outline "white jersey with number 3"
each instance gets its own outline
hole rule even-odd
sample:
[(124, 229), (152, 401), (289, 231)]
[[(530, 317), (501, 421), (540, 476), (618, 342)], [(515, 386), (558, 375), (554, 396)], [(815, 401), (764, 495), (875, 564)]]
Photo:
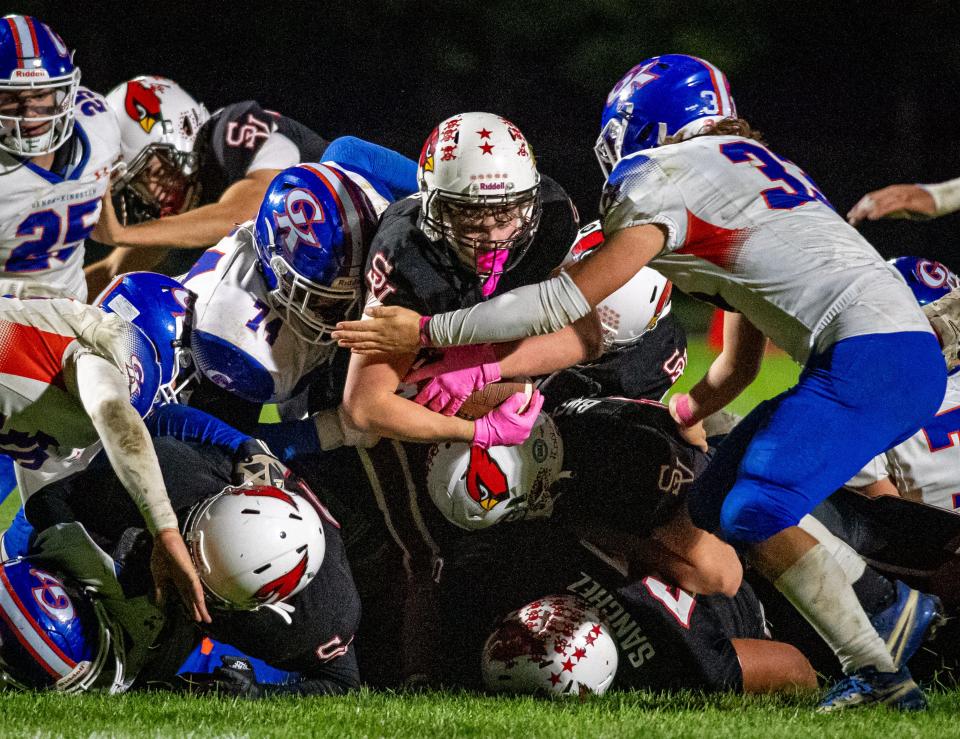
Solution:
[(703, 136), (637, 153), (621, 160), (608, 179), (602, 204), (603, 228), (608, 238), (617, 231), (642, 224), (659, 224), (667, 233), (665, 248), (649, 264), (687, 293), (744, 314), (761, 331), (800, 363), (841, 339), (865, 334), (931, 330), (909, 289), (893, 275), (872, 246), (838, 215), (804, 172), (756, 141), (734, 136)]
[(876, 457), (855, 477), (847, 484), (853, 487), (862, 487), (887, 478), (892, 480), (903, 497), (953, 511), (960, 510), (960, 373), (949, 376), (945, 397), (937, 415), (919, 431), (903, 443)]
[(17, 157), (0, 151), (0, 294), (18, 294), (18, 285), (27, 283), (48, 285), (47, 294), (86, 299), (86, 285), (83, 272), (84, 242), (95, 226), (101, 212), (101, 200), (109, 185), (111, 169), (120, 158), (120, 133), (115, 115), (102, 97), (84, 88), (78, 90), (74, 133), (64, 148), (71, 148), (69, 163), (60, 175), (35, 166), (30, 157)]

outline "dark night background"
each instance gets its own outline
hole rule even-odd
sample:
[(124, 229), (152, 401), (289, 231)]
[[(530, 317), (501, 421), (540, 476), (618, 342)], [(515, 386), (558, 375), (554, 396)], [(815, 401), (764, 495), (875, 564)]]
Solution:
[[(173, 77), (210, 109), (248, 97), (305, 123), (328, 138), (351, 133), (388, 145), (415, 159), (430, 128), (446, 116), (465, 110), (490, 110), (514, 120), (533, 144), (541, 170), (555, 177), (572, 195), (585, 222), (595, 216), (602, 176), (592, 153), (604, 97), (616, 81), (639, 60), (659, 53), (682, 52), (706, 57), (727, 72), (741, 115), (766, 134), (772, 149), (802, 165), (843, 215), (868, 190), (896, 182), (935, 182), (960, 176), (960, 135), (956, 122), (960, 107), (960, 11), (953, 2), (878, 3), (666, 2), (552, 0), (448, 2), (412, 0), (256, 4), (96, 3), (37, 0), (12, 3), (7, 12), (31, 13), (52, 25), (74, 50), (86, 85), (104, 93), (122, 80), (145, 72)], [(885, 221), (863, 227), (863, 232), (886, 257), (910, 253), (939, 259), (960, 269), (960, 213), (931, 222)]]

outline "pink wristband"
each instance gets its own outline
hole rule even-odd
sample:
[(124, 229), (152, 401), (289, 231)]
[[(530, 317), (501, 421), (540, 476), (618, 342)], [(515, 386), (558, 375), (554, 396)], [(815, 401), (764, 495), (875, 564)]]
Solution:
[(688, 394), (680, 394), (674, 407), (681, 424), (684, 428), (688, 428), (696, 423), (696, 421), (690, 408)]
[(421, 316), (419, 320), (419, 343), (421, 347), (428, 347), (432, 346), (432, 342), (429, 329), (429, 324), (431, 320), (432, 316), (426, 315), (428, 316)]

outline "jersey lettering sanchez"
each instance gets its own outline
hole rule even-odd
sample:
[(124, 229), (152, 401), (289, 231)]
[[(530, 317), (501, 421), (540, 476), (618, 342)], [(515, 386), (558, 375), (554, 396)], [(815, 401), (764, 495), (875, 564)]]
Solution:
[(847, 484), (852, 487), (862, 487), (886, 478), (892, 480), (903, 497), (953, 511), (960, 510), (960, 373), (949, 376), (945, 396), (937, 415), (910, 438), (873, 459)]
[(76, 395), (68, 391), (64, 371), (68, 363), (82, 353), (89, 352), (105, 358), (127, 377), (132, 395), (140, 391), (143, 372), (137, 371), (140, 364), (138, 340), (145, 341), (136, 329), (118, 316), (69, 299), (21, 299), (0, 297), (0, 451), (15, 460), (21, 495), (24, 499), (48, 482), (82, 468), (99, 449), (99, 436)]
[(797, 361), (804, 364), (811, 352), (821, 352), (840, 339), (864, 334), (931, 330), (908, 288), (892, 274), (874, 248), (835, 212), (804, 171), (755, 141), (733, 136), (702, 136), (686, 141), (640, 152), (622, 160), (610, 175), (601, 205), (604, 232), (608, 237), (619, 230), (642, 224), (657, 224), (667, 232), (666, 245), (650, 264), (687, 293), (725, 309), (738, 311)]
[[(274, 308), (267, 285), (261, 272), (253, 238), (254, 221), (249, 221), (203, 254), (186, 276), (184, 285), (197, 294), (192, 331), (203, 334), (203, 343), (194, 342), (194, 359), (205, 376), (219, 386), (254, 403), (276, 403), (288, 401), (302, 390), (310, 372), (331, 359), (337, 348), (335, 344), (315, 345), (304, 340), (284, 322), (281, 313)], [(359, 174), (340, 168), (360, 188), (370, 201), (378, 218), (389, 203)]]
[(120, 157), (120, 133), (115, 115), (101, 96), (81, 87), (78, 92), (74, 130), (70, 140), (57, 152), (55, 162), (64, 165), (59, 174), (40, 168), (30, 159), (0, 152), (0, 294), (17, 294), (17, 284), (27, 282), (48, 285), (47, 295), (86, 299), (86, 284), (83, 273), (84, 243), (96, 224), (101, 210), (101, 199), (109, 185), (111, 170)]

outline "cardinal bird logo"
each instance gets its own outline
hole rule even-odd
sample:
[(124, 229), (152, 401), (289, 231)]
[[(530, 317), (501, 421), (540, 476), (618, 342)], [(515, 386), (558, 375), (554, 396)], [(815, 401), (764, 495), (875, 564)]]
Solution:
[(466, 479), (466, 487), (471, 499), (475, 501), (486, 511), (492, 510), (496, 505), (509, 498), (509, 485), (505, 474), (486, 449), (474, 446), (471, 450), (470, 462), (468, 467)]
[(138, 122), (145, 132), (149, 134), (156, 123), (162, 119), (160, 100), (153, 86), (147, 86), (136, 80), (128, 82), (125, 100), (125, 110), (131, 119)]

